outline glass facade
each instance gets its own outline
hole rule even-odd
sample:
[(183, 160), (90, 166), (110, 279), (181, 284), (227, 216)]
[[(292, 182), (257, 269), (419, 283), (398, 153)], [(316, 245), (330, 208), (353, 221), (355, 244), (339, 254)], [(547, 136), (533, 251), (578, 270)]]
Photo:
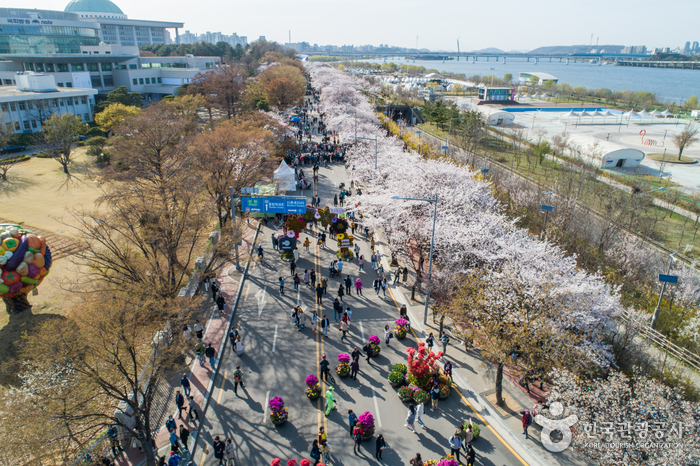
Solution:
[(38, 54), (71, 53), (80, 53), (80, 46), (94, 46), (100, 44), (95, 29), (87, 28), (64, 26), (38, 25), (25, 25), (3, 24), (0, 28), (0, 53), (9, 54), (25, 54), (29, 53)]

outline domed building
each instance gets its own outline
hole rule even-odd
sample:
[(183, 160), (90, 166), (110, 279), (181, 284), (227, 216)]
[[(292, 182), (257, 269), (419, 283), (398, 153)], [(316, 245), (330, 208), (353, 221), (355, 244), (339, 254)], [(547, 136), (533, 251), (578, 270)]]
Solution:
[(77, 13), (81, 17), (123, 19), (127, 19), (127, 17), (118, 6), (109, 0), (73, 0), (65, 7), (64, 11), (67, 12)]

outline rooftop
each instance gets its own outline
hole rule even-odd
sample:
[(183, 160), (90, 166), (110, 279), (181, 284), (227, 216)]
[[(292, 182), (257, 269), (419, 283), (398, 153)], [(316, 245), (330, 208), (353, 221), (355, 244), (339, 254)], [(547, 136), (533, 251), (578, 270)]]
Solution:
[(542, 80), (558, 80), (558, 78), (550, 74), (542, 72), (520, 72), (520, 77), (524, 77), (535, 76)]
[(109, 13), (122, 15), (124, 14), (120, 8), (110, 0), (72, 0), (64, 9), (65, 12), (73, 12), (77, 13), (81, 12), (104, 13)]
[(14, 102), (24, 100), (39, 100), (59, 98), (70, 97), (78, 97), (88, 95), (93, 95), (97, 94), (97, 90), (93, 89), (73, 88), (63, 88), (59, 87), (55, 90), (57, 91), (45, 92), (22, 91), (17, 89), (17, 86), (0, 86), (0, 102)]

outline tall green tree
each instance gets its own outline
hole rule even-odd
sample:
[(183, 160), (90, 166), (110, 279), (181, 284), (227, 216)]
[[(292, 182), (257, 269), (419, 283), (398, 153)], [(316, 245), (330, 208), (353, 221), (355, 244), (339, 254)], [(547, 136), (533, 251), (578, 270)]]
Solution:
[(127, 106), (142, 107), (142, 102), (143, 100), (141, 94), (137, 92), (129, 92), (127, 86), (120, 86), (109, 92), (105, 100), (100, 102), (95, 105), (95, 113), (100, 113), (113, 103), (119, 103)]

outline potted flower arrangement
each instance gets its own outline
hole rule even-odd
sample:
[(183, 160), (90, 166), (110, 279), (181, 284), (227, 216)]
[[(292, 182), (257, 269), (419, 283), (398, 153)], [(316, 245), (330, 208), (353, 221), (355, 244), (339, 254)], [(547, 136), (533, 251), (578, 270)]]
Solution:
[(369, 344), (372, 349), (372, 356), (374, 357), (378, 356), (381, 351), (380, 343), (380, 339), (377, 335), (373, 335), (369, 337)]
[(413, 399), (417, 404), (426, 403), (427, 403), (430, 398), (430, 397), (429, 393), (422, 389), (417, 389), (419, 390), (414, 390), (413, 395)]
[(438, 377), (439, 371), (439, 366), (437, 360), (442, 356), (442, 352), (435, 353), (426, 351), (425, 343), (421, 342), (418, 345), (418, 349), (412, 348), (407, 348), (408, 356), (408, 361), (409, 383), (413, 383), (419, 387), (427, 390), (433, 377)]
[(398, 395), (402, 402), (407, 402), (412, 401), (413, 397), (414, 391), (411, 387), (407, 386), (405, 386), (398, 389)]
[(274, 397), (269, 401), (270, 413), (270, 418), (274, 425), (280, 426), (285, 423), (288, 419), (288, 413), (286, 408), (285, 408), (283, 399), (280, 397)]
[(361, 429), (362, 433), (363, 440), (369, 440), (374, 434), (375, 430), (374, 419), (372, 415), (368, 410), (358, 417), (358, 420), (356, 426)]
[(399, 363), (392, 366), (392, 370), (388, 375), (389, 382), (393, 388), (397, 388), (404, 385), (406, 381), (407, 366), (403, 364)]
[(314, 400), (318, 399), (321, 393), (321, 390), (318, 379), (315, 375), (311, 374), (304, 380), (307, 386), (305, 390), (306, 395), (310, 400)]
[(409, 328), (409, 323), (405, 318), (400, 318), (396, 320), (396, 325), (394, 328), (394, 334), (397, 339), (401, 340), (405, 338), (408, 332)]
[(479, 425), (472, 422), (471, 418), (470, 417), (469, 421), (465, 421), (463, 425), (465, 430), (468, 430), (471, 425), (472, 435), (472, 441), (476, 440), (479, 436), (480, 434), (480, 430), (481, 430)]
[(346, 353), (340, 353), (337, 357), (338, 361), (338, 365), (336, 367), (336, 371), (339, 376), (343, 378), (348, 376), (350, 372), (350, 364), (349, 366), (350, 359), (350, 355)]
[(441, 383), (438, 384), (439, 394), (439, 399), (442, 400), (448, 398), (450, 394), (451, 390), (449, 385)]
[(460, 466), (458, 462), (454, 458), (452, 454), (443, 457), (439, 460), (429, 460), (424, 463), (424, 466)]

